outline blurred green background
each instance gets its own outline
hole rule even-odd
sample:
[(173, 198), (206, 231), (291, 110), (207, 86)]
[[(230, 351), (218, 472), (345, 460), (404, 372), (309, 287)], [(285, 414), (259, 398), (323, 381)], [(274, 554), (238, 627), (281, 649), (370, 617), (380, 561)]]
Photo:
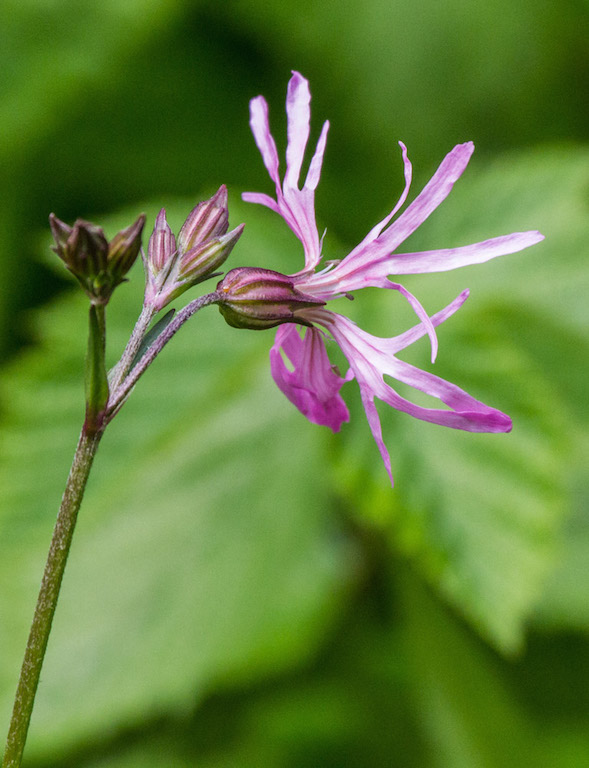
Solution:
[[(393, 206), (403, 183), (397, 139), (405, 141), (415, 168), (414, 196), (452, 145), (472, 138), (478, 151), (448, 200), (410, 241), (410, 249), (451, 247), (514, 231), (540, 228), (547, 241), (528, 251), (478, 267), (405, 281), (432, 314), (469, 286), (472, 298), (441, 330), (437, 372), (514, 417), (514, 432), (506, 437), (455, 433), (380, 409), (397, 487), (391, 490), (352, 382), (346, 388), (353, 418), (337, 437), (304, 421), (271, 382), (266, 358), (273, 335), (231, 330), (211, 308), (190, 322), (147, 374), (105, 437), (85, 500), (44, 669), (27, 752), (30, 768), (333, 767), (486, 768), (589, 765), (589, 559), (587, 388), (589, 253), (589, 4), (580, 0), (465, 0), (184, 2), (180, 0), (4, 0), (0, 8), (0, 290), (0, 731), (7, 728), (21, 658), (51, 530), (82, 416), (85, 301), (49, 253), (47, 215), (95, 220), (111, 235), (145, 209), (150, 223), (163, 204), (176, 231), (192, 206), (223, 183), (229, 185), (231, 222), (248, 224), (229, 266), (258, 264), (289, 272), (302, 263), (298, 244), (274, 214), (240, 202), (241, 191), (273, 191), (248, 129), (248, 99), (262, 92), (270, 103), (273, 131), (283, 149), (285, 88), (292, 68), (309, 78), (313, 95), (313, 141), (326, 117), (332, 124), (317, 204), (319, 228), (327, 227), (325, 254), (340, 258)], [(353, 317), (372, 332), (391, 336), (414, 322), (401, 298), (367, 290), (352, 305)], [(115, 363), (142, 302), (140, 265), (109, 306), (109, 357)], [(426, 342), (408, 351), (406, 358), (428, 368)]]

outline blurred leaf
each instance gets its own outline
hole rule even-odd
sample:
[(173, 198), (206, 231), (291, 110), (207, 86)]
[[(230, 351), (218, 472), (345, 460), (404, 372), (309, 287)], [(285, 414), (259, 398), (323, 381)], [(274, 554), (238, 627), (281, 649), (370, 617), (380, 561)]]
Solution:
[[(536, 670), (524, 661), (518, 670), (510, 663), (496, 657), (462, 626), (409, 572), (402, 579), (403, 614), (407, 659), (410, 668), (414, 699), (424, 738), (432, 747), (431, 768), (527, 768), (582, 768), (589, 766), (589, 747), (586, 739), (588, 716), (586, 701), (567, 717), (562, 711), (563, 693), (553, 691), (550, 700), (558, 710), (547, 714), (544, 708), (535, 712), (524, 694), (526, 679), (533, 675), (533, 683), (546, 678), (546, 665), (551, 660), (546, 647)], [(541, 707), (542, 697), (536, 693), (537, 704)]]
[[(58, 202), (54, 193), (50, 202), (45, 198), (40, 211), (35, 209), (35, 199), (56, 184), (63, 187), (63, 175), (83, 175), (80, 160), (83, 155), (93, 155), (86, 141), (83, 152), (77, 155), (71, 143), (75, 135), (72, 117), (78, 107), (84, 105), (84, 122), (93, 126), (98, 115), (109, 114), (108, 102), (100, 99), (99, 86), (112, 81), (126, 90), (125, 75), (128, 60), (175, 19), (184, 3), (177, 0), (128, 0), (124, 2), (80, 0), (73, 5), (62, 1), (26, 0), (5, 0), (0, 6), (0, 28), (3, 34), (0, 49), (0, 160), (1, 223), (0, 258), (0, 356), (15, 345), (15, 332), (9, 319), (24, 301), (32, 301), (31, 292), (46, 290), (46, 282), (30, 271), (30, 263), (31, 235)], [(64, 156), (54, 159), (52, 154), (62, 141), (68, 148)], [(90, 104), (83, 103), (90, 94)], [(96, 186), (99, 182), (86, 180)]]
[(533, 617), (535, 625), (545, 630), (567, 629), (589, 633), (589, 486), (587, 472), (589, 461), (589, 432), (585, 431), (578, 441), (578, 453), (575, 458), (574, 466), (575, 470), (571, 484), (571, 494), (574, 501), (572, 515), (567, 521), (564, 531), (558, 566), (547, 582)]
[(6, 0), (2, 5), (0, 20), (4, 44), (0, 50), (0, 69), (3, 79), (3, 97), (0, 103), (0, 118), (3, 128), (0, 138), (0, 157), (7, 153), (14, 159), (15, 151), (24, 150), (27, 142), (49, 131), (63, 116), (64, 111), (90, 84), (108, 78), (128, 56), (130, 51), (144, 42), (159, 26), (172, 20), (182, 5), (178, 0), (127, 0), (123, 3), (109, 1), (97, 3), (92, 0), (81, 0), (76, 4), (75, 11), (62, 2), (24, 1)]
[[(317, 646), (348, 577), (343, 574), (343, 557), (352, 554), (330, 523), (320, 432), (304, 430), (271, 382), (267, 366), (268, 336), (228, 329), (213, 306), (191, 321), (146, 375), (104, 438), (87, 492), (54, 626), (31, 730), (29, 755), (56, 754), (82, 739), (93, 738), (118, 725), (192, 707), (206, 692), (267, 675), (299, 663)], [(83, 414), (82, 368), (85, 343), (85, 298), (75, 293), (35, 316), (40, 347), (19, 357), (6, 373), (1, 392), (7, 405), (2, 435), (3, 464), (0, 481), (0, 616), (0, 680), (2, 720), (6, 722), (53, 519)], [(109, 349), (121, 349), (140, 305), (141, 276), (136, 273), (130, 284), (121, 287), (108, 309)]]

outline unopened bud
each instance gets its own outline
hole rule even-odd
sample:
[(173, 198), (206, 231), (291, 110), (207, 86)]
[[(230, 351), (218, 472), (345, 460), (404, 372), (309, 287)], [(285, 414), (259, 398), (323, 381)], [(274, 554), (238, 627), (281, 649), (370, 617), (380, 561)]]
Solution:
[(212, 276), (216, 276), (216, 271), (226, 260), (243, 231), (243, 223), (228, 233), (227, 189), (223, 186), (210, 199), (200, 203), (191, 211), (180, 231), (177, 241), (168, 225), (164, 208), (158, 214), (153, 232), (150, 239), (146, 264), (147, 283), (145, 301), (155, 309), (160, 310), (192, 286)]
[(225, 262), (242, 233), (245, 225), (241, 224), (236, 228), (223, 236), (210, 238), (181, 255), (179, 267), (179, 278), (189, 278), (192, 285), (215, 271)]
[(138, 255), (141, 248), (141, 241), (143, 229), (146, 219), (145, 214), (141, 214), (132, 225), (121, 231), (116, 234), (109, 244), (108, 253), (108, 264), (109, 270), (113, 276), (120, 282), (133, 265)]
[(219, 237), (225, 234), (228, 228), (228, 212), (227, 189), (223, 184), (217, 192), (209, 199), (198, 204), (189, 214), (178, 235), (178, 244), (180, 252), (187, 253), (191, 249), (209, 239)]
[(106, 304), (116, 286), (122, 282), (126, 273), (132, 265), (140, 251), (142, 229), (145, 221), (143, 214), (128, 228), (118, 233), (109, 244), (101, 228), (79, 218), (71, 228), (52, 213), (49, 218), (52, 232), (55, 242), (53, 249), (64, 262), (69, 271), (76, 277), (94, 304)]
[(274, 327), (283, 323), (293, 322), (305, 325), (311, 325), (300, 313), (302, 309), (325, 305), (324, 301), (302, 293), (296, 289), (293, 279), (272, 270), (245, 267), (232, 270), (217, 284), (219, 310), (228, 324), (233, 327), (260, 330)]
[(160, 272), (167, 265), (169, 261), (176, 253), (176, 240), (167, 222), (165, 209), (162, 208), (156, 218), (154, 229), (149, 241), (148, 248), (148, 263), (154, 275)]
[(70, 227), (52, 214), (49, 218), (52, 232), (56, 244), (53, 249), (64, 262), (67, 268), (77, 276), (88, 276), (103, 271), (107, 263), (108, 243), (101, 228), (81, 219), (76, 220), (74, 226)]

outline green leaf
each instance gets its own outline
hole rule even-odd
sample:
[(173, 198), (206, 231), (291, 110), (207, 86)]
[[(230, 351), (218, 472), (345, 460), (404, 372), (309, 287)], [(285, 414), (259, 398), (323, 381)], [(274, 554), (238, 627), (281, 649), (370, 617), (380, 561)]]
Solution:
[[(343, 568), (348, 545), (331, 527), (321, 434), (300, 420), (271, 382), (267, 361), (270, 336), (229, 329), (212, 306), (191, 320), (147, 373), (103, 439), (82, 508), (50, 642), (30, 735), (29, 756), (56, 754), (83, 739), (94, 738), (118, 725), (190, 708), (208, 692), (263, 677), (299, 663), (311, 653), (323, 635), (348, 579)], [(83, 415), (84, 297), (68, 296), (34, 317), (40, 346), (22, 356), (6, 371), (1, 392), (5, 404), (0, 485), (0, 594), (0, 720), (6, 723), (54, 517)], [(107, 309), (107, 349), (122, 350), (140, 306), (142, 279), (136, 272), (130, 284), (121, 287)]]
[(587, 475), (587, 467), (589, 456), (589, 432), (586, 428), (577, 440), (578, 452), (575, 458), (571, 483), (572, 513), (565, 524), (559, 554), (558, 565), (547, 581), (533, 616), (535, 625), (546, 631), (567, 630), (589, 633), (589, 517), (587, 513), (589, 506), (589, 479)]

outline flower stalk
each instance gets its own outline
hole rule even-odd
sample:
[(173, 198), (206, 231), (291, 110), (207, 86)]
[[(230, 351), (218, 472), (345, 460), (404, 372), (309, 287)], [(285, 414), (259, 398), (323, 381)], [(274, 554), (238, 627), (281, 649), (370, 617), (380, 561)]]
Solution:
[[(99, 444), (106, 427), (122, 406), (139, 378), (183, 324), (200, 309), (218, 301), (220, 295), (216, 291), (194, 300), (180, 311), (172, 321), (166, 323), (173, 310), (148, 332), (153, 316), (166, 304), (193, 284), (212, 275), (214, 269), (226, 259), (241, 233), (243, 225), (227, 235), (226, 191), (223, 187), (212, 199), (196, 207), (189, 216), (179, 236), (180, 250), (176, 249), (173, 234), (166, 232), (164, 212), (159, 217), (146, 263), (147, 287), (143, 308), (120, 360), (108, 376), (105, 364), (106, 336), (106, 307), (113, 291), (123, 280), (139, 253), (145, 216), (141, 215), (131, 227), (121, 231), (108, 243), (101, 228), (79, 219), (72, 228), (51, 214), (50, 223), (56, 245), (54, 249), (80, 283), (90, 300), (88, 344), (85, 371), (86, 412), (85, 418), (56, 521), (22, 665), (1, 768), (20, 768), (44, 658), (77, 519), (88, 478)], [(165, 281), (152, 292), (153, 263), (157, 256), (166, 259), (167, 276), (172, 275), (169, 286)], [(187, 274), (178, 270), (178, 261), (188, 259)]]
[(20, 768), (42, 666), (66, 564), (82, 499), (92, 464), (103, 432), (101, 428), (89, 430), (84, 424), (78, 443), (55, 525), (20, 675), (3, 761), (2, 768)]
[(88, 348), (86, 362), (85, 382), (86, 388), (86, 417), (85, 426), (90, 435), (100, 430), (101, 425), (109, 396), (109, 389), (105, 363), (106, 332), (105, 325), (105, 305), (91, 303), (89, 311), (89, 325)]

